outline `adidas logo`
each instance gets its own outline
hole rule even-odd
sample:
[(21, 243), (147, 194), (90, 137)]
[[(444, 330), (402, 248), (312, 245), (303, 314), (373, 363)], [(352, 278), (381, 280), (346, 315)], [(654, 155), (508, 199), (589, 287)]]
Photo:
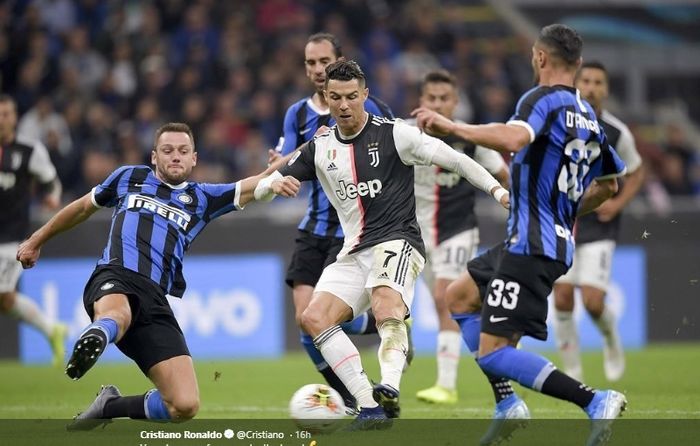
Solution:
[(386, 279), (388, 280), (389, 278), (386, 272), (383, 272), (379, 277), (378, 275), (378, 279)]
[(326, 170), (329, 171), (333, 171), (338, 169), (336, 165), (332, 162), (331, 162), (328, 166)]

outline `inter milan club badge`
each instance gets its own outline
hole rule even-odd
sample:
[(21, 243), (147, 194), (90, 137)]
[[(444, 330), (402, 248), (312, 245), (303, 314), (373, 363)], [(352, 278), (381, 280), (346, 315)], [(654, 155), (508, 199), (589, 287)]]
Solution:
[(185, 204), (189, 204), (193, 201), (192, 197), (186, 194), (182, 194), (177, 197), (179, 201), (180, 201)]

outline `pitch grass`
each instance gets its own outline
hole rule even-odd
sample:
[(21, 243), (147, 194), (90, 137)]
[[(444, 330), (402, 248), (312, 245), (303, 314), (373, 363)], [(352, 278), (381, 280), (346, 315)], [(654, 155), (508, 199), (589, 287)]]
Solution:
[[(217, 361), (195, 360), (201, 395), (201, 408), (197, 418), (256, 419), (287, 418), (287, 404), (292, 393), (304, 384), (323, 381), (303, 353), (295, 353), (278, 360)], [(621, 381), (612, 385), (606, 382), (602, 370), (602, 355), (598, 352), (584, 353), (584, 368), (587, 385), (598, 388), (614, 388), (626, 393), (629, 403), (625, 418), (662, 419), (700, 418), (700, 393), (697, 376), (700, 365), (700, 344), (654, 345), (644, 350), (627, 352), (627, 372)], [(6, 361), (0, 363), (0, 419), (27, 418), (70, 418), (90, 404), (101, 384), (116, 384), (125, 395), (143, 393), (152, 386), (134, 364), (100, 363), (79, 381), (73, 382), (63, 374), (63, 370), (44, 366), (29, 366)], [(416, 391), (433, 384), (435, 377), (435, 359), (431, 356), (418, 357), (404, 376), (401, 389), (402, 417), (417, 419), (451, 419), (490, 418), (493, 402), (491, 391), (471, 358), (464, 356), (460, 365), (459, 388), (460, 401), (454, 406), (433, 406), (419, 402), (415, 397)], [(585, 414), (573, 405), (545, 397), (527, 389), (516, 388), (530, 407), (533, 417), (543, 419), (583, 419)], [(363, 362), (369, 376), (375, 379), (379, 376), (375, 350), (362, 351)], [(556, 353), (547, 354), (557, 362)]]

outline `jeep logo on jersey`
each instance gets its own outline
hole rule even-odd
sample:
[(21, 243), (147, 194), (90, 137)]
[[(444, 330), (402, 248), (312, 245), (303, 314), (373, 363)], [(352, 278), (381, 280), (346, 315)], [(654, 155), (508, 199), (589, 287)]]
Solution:
[(372, 180), (365, 182), (360, 182), (356, 185), (352, 183), (347, 184), (342, 179), (339, 183), (340, 188), (335, 191), (338, 198), (342, 200), (349, 199), (356, 199), (358, 196), (363, 197), (369, 195), (372, 199), (382, 191), (382, 184), (380, 180)]
[(378, 143), (374, 142), (376, 143), (370, 143), (368, 146), (368, 153), (371, 159), (370, 164), (373, 167), (378, 167), (379, 163), (379, 155), (378, 151), (379, 151)]
[(150, 211), (161, 216), (178, 225), (181, 229), (186, 230), (191, 218), (189, 214), (182, 210), (165, 204), (158, 201), (151, 197), (135, 194), (133, 195), (129, 195), (128, 200), (127, 209), (142, 209)]

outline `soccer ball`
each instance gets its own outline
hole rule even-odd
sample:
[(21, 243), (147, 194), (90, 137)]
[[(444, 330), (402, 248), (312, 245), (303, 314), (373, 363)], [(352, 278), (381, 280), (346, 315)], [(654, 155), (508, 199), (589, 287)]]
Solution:
[(321, 384), (308, 384), (297, 390), (292, 397), (289, 404), (289, 412), (291, 417), (296, 423), (299, 428), (313, 433), (328, 432), (334, 429), (337, 421), (341, 419), (345, 414), (345, 407), (342, 398), (338, 392), (329, 386)]

